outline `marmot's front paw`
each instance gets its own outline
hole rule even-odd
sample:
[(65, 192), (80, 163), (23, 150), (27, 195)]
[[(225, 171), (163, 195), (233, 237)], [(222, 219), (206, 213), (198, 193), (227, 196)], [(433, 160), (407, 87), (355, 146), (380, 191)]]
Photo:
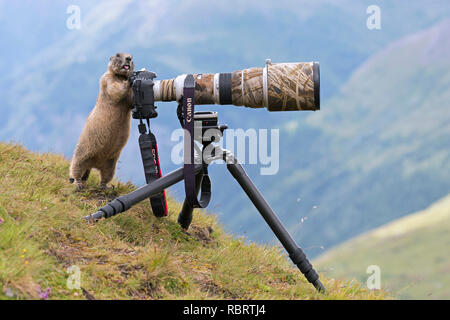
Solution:
[(83, 181), (75, 179), (74, 182), (73, 182), (76, 187), (76, 191), (80, 191), (84, 189), (85, 186), (84, 185)]

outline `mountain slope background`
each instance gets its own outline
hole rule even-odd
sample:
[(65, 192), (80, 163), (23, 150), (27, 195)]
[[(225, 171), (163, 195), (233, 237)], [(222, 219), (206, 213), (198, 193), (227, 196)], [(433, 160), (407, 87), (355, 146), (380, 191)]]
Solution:
[[(143, 67), (156, 71), (160, 79), (172, 77), (185, 72), (225, 72), (252, 66), (262, 66), (265, 58), (271, 57), (273, 61), (321, 61), (322, 110), (318, 112), (278, 113), (223, 106), (207, 108), (220, 112), (221, 121), (233, 128), (280, 128), (280, 172), (274, 176), (259, 176), (259, 165), (247, 165), (248, 171), (272, 206), (310, 255), (316, 255), (331, 246), (407, 213), (419, 210), (449, 192), (448, 130), (448, 83), (449, 67), (444, 58), (449, 45), (444, 36), (448, 29), (449, 6), (447, 1), (380, 1), (382, 30), (371, 31), (366, 28), (366, 9), (373, 1), (341, 1), (323, 0), (312, 3), (304, 1), (279, 1), (275, 3), (256, 1), (207, 2), (191, 1), (180, 4), (174, 1), (103, 1), (93, 4), (87, 1), (0, 2), (0, 29), (5, 49), (0, 51), (0, 57), (8, 63), (8, 73), (0, 79), (0, 92), (3, 98), (0, 122), (0, 141), (19, 141), (32, 150), (61, 152), (70, 157), (85, 120), (95, 101), (98, 91), (98, 79), (105, 70), (108, 57), (117, 51), (132, 51), (138, 68)], [(214, 192), (211, 208), (228, 230), (262, 242), (274, 241), (273, 235), (224, 168), (211, 167)], [(151, 124), (157, 134), (164, 173), (177, 167), (170, 160), (171, 147), (176, 143), (169, 140), (171, 133), (177, 126), (174, 103), (160, 103), (158, 109), (160, 116)], [(132, 135), (119, 163), (118, 178), (140, 184), (144, 181), (139, 162), (136, 130), (132, 129)], [(80, 30), (68, 30), (66, 7), (77, 3), (81, 9), (82, 26)], [(179, 187), (171, 189), (172, 196), (182, 200), (183, 190)]]
[[(399, 40), (375, 55), (357, 70), (343, 87), (338, 95), (325, 102), (322, 110), (308, 117), (305, 125), (288, 135), (285, 146), (299, 144), (298, 156), (285, 157), (278, 177), (272, 181), (265, 176), (258, 179), (260, 185), (270, 185), (269, 195), (275, 200), (295, 189), (299, 201), (286, 199), (280, 211), (290, 213), (284, 216), (288, 224), (297, 226), (298, 238), (306, 246), (329, 246), (385, 223), (393, 219), (425, 207), (447, 194), (450, 189), (450, 102), (450, 44), (447, 40), (450, 33), (450, 19), (434, 27)], [(300, 212), (297, 216), (292, 212)]]
[(354, 278), (365, 285), (368, 275), (365, 271), (369, 265), (377, 265), (380, 269), (382, 288), (403, 299), (450, 299), (450, 293), (450, 259), (447, 251), (450, 246), (450, 196), (446, 196), (424, 210), (393, 221), (388, 224), (357, 237), (330, 250), (316, 259), (314, 263), (318, 268), (330, 277), (350, 279)]

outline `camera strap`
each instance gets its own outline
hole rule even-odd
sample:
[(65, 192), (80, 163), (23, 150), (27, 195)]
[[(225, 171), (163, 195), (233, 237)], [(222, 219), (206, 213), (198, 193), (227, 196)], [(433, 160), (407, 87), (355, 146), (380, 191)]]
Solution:
[[(139, 123), (138, 127), (140, 135), (138, 141), (140, 149), (146, 182), (148, 185), (162, 176), (160, 166), (156, 138), (150, 129), (150, 118), (157, 116), (153, 102), (153, 84), (152, 80), (156, 75), (150, 72), (142, 71), (136, 74), (136, 78), (132, 82), (132, 86), (134, 103), (133, 118), (139, 119)], [(168, 216), (168, 211), (165, 190), (149, 198), (154, 215), (158, 217)], [(148, 132), (145, 124), (142, 119), (146, 119), (148, 127)]]
[[(154, 181), (162, 176), (160, 166), (156, 138), (150, 129), (150, 122), (148, 118), (147, 121), (149, 132), (147, 133), (146, 127), (141, 118), (138, 126), (140, 134), (139, 139), (139, 144), (144, 170), (146, 182), (148, 184)], [(154, 215), (158, 217), (168, 216), (168, 212), (165, 191), (163, 190), (162, 192), (151, 197), (150, 198), (150, 202)]]
[(195, 179), (194, 146), (194, 106), (195, 80), (192, 74), (188, 74), (184, 80), (183, 95), (184, 134), (184, 179), (186, 198), (189, 204), (193, 208), (205, 208), (209, 203), (211, 196), (211, 182), (208, 175), (207, 168), (207, 164), (204, 163), (202, 153), (201, 155), (203, 166), (203, 172), (198, 174), (203, 174), (201, 185), (201, 193), (200, 200), (198, 200)]

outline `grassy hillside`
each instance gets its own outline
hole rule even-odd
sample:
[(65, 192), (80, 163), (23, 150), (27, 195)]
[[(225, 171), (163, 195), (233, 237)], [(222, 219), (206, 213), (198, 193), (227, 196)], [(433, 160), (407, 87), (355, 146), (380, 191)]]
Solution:
[[(176, 217), (181, 205), (169, 199), (170, 217), (161, 219), (154, 218), (146, 201), (132, 208), (128, 213), (90, 225), (81, 217), (94, 211), (108, 200), (119, 194), (131, 191), (135, 186), (114, 181), (114, 189), (104, 192), (97, 189), (98, 175), (94, 173), (89, 179), (87, 191), (74, 193), (74, 186), (68, 183), (68, 162), (60, 155), (31, 153), (20, 146), (0, 143), (0, 299), (37, 299), (41, 298), (60, 299), (293, 299), (378, 299), (387, 297), (383, 292), (371, 292), (353, 283), (322, 279), (329, 291), (328, 295), (319, 295), (297, 270), (290, 265), (279, 248), (247, 244), (224, 233), (213, 217), (197, 211), (189, 233), (183, 232), (176, 222)], [(67, 269), (74, 265), (81, 269), (81, 290), (69, 290), (66, 285), (68, 276)]]
[(381, 270), (381, 283), (384, 288), (389, 290), (400, 298), (413, 299), (450, 299), (450, 258), (449, 254), (450, 242), (450, 194), (423, 211), (402, 218), (352, 240), (334, 249), (319, 257), (315, 262), (319, 270), (326, 271), (327, 275), (335, 277), (355, 278), (365, 284), (368, 275), (364, 272), (369, 265), (378, 265)]

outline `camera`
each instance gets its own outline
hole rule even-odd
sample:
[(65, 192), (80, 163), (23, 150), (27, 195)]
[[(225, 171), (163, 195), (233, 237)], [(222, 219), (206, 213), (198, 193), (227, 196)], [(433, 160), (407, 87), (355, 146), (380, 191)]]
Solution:
[(156, 107), (154, 104), (154, 93), (153, 89), (154, 83), (153, 79), (157, 76), (154, 72), (143, 70), (140, 71), (134, 72), (130, 78), (130, 82), (133, 92), (133, 104), (132, 117), (135, 119), (146, 119), (153, 118), (157, 117)]

